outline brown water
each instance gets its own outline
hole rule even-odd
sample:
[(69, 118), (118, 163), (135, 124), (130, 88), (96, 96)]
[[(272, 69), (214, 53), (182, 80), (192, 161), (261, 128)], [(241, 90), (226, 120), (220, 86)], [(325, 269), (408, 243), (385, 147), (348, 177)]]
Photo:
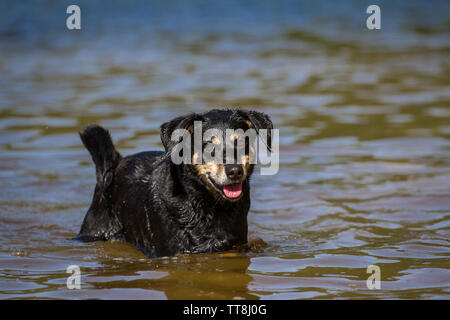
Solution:
[[(102, 30), (105, 22), (97, 22), (96, 32), (75, 35), (66, 31), (61, 35), (18, 28), (14, 23), (1, 27), (0, 75), (0, 298), (186, 299), (193, 298), (211, 299), (392, 298), (450, 298), (450, 60), (449, 21), (436, 25), (407, 24), (400, 14), (396, 33), (388, 25), (376, 35), (359, 24), (357, 31), (335, 36), (326, 35), (332, 27), (312, 14), (309, 18), (323, 28), (314, 30), (310, 24), (265, 29), (261, 26), (244, 30), (208, 30), (209, 19), (198, 24), (201, 32), (175, 32), (161, 23), (148, 34), (128, 20), (120, 22), (129, 29)], [(252, 183), (252, 206), (249, 215), (249, 229), (253, 244), (252, 251), (190, 255), (150, 259), (130, 245), (122, 243), (80, 243), (69, 239), (77, 234), (92, 195), (95, 181), (93, 165), (76, 132), (84, 125), (96, 122), (109, 128), (122, 154), (162, 148), (159, 138), (159, 125), (175, 116), (194, 111), (202, 112), (216, 106), (235, 106), (252, 108), (269, 113), (280, 132), (280, 172), (273, 176), (254, 176)], [(367, 267), (374, 264), (381, 268), (381, 290), (370, 290), (366, 287)], [(69, 290), (66, 286), (68, 265), (81, 266), (81, 290)], [(23, 16), (17, 4), (3, 18)]]

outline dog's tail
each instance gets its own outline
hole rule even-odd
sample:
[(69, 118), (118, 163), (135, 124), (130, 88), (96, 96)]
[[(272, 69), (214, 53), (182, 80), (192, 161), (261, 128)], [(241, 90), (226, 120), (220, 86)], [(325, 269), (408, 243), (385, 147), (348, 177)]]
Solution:
[(97, 125), (89, 125), (84, 127), (80, 133), (80, 137), (84, 145), (91, 155), (96, 168), (97, 185), (98, 185), (104, 193), (113, 180), (114, 172), (121, 158), (120, 153), (115, 148), (110, 135), (108, 131), (102, 127)]

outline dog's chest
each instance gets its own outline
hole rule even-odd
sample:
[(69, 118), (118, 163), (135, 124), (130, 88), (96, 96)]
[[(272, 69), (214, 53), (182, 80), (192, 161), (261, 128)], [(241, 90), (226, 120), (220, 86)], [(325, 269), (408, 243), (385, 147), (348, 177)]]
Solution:
[(246, 237), (246, 221), (241, 221), (246, 219), (244, 212), (241, 217), (235, 212), (231, 212), (228, 210), (200, 210), (195, 212), (195, 215), (191, 216), (184, 228), (182, 228), (182, 236), (185, 240), (180, 242), (188, 245), (182, 251), (197, 252), (213, 252), (231, 249), (232, 246), (240, 244), (245, 241)]

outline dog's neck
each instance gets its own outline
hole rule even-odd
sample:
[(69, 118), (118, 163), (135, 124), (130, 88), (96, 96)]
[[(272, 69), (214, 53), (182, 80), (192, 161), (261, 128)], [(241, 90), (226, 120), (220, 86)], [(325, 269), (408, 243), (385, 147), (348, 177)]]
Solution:
[[(173, 218), (177, 220), (177, 224), (182, 225), (185, 233), (189, 234), (188, 240), (190, 252), (204, 252), (205, 248), (214, 248), (218, 251), (231, 249), (235, 245), (241, 245), (246, 243), (248, 230), (247, 217), (250, 206), (250, 199), (249, 180), (244, 181), (242, 198), (233, 202), (223, 198), (220, 195), (216, 196), (206, 189), (200, 180), (193, 177), (191, 172), (183, 172), (184, 167), (180, 166), (172, 168), (173, 184), (173, 195), (180, 200), (169, 203), (173, 207), (171, 211), (177, 214)], [(186, 205), (190, 206), (190, 210), (186, 210)]]

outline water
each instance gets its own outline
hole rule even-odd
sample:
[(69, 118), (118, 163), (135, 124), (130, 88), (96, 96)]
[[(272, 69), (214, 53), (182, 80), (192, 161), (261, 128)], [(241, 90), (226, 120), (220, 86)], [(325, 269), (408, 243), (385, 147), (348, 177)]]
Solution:
[[(65, 30), (65, 7), (52, 1), (17, 2), (4, 1), (0, 8), (0, 299), (56, 298), (135, 299), (226, 298), (242, 299), (450, 298), (450, 77), (450, 6), (447, 2), (407, 3), (402, 1), (378, 2), (382, 9), (382, 30), (370, 31), (365, 28), (366, 7), (373, 3), (320, 1), (313, 4), (287, 1), (275, 2), (253, 1), (212, 3), (205, 1), (163, 3), (136, 1), (127, 4), (110, 1), (107, 7), (97, 2), (81, 1), (82, 32)], [(173, 117), (193, 111), (201, 112), (217, 106), (240, 106), (267, 112), (280, 132), (280, 172), (274, 176), (255, 175), (252, 182), (252, 206), (249, 215), (249, 229), (254, 248), (250, 251), (192, 255), (152, 259), (125, 243), (81, 243), (68, 240), (76, 235), (91, 199), (95, 181), (94, 166), (76, 134), (84, 124), (98, 123), (109, 128), (121, 154), (162, 148), (159, 137), (159, 125)], [(370, 290), (366, 287), (367, 267), (374, 264), (381, 268), (381, 290)], [(68, 265), (81, 266), (81, 290), (67, 290)]]

